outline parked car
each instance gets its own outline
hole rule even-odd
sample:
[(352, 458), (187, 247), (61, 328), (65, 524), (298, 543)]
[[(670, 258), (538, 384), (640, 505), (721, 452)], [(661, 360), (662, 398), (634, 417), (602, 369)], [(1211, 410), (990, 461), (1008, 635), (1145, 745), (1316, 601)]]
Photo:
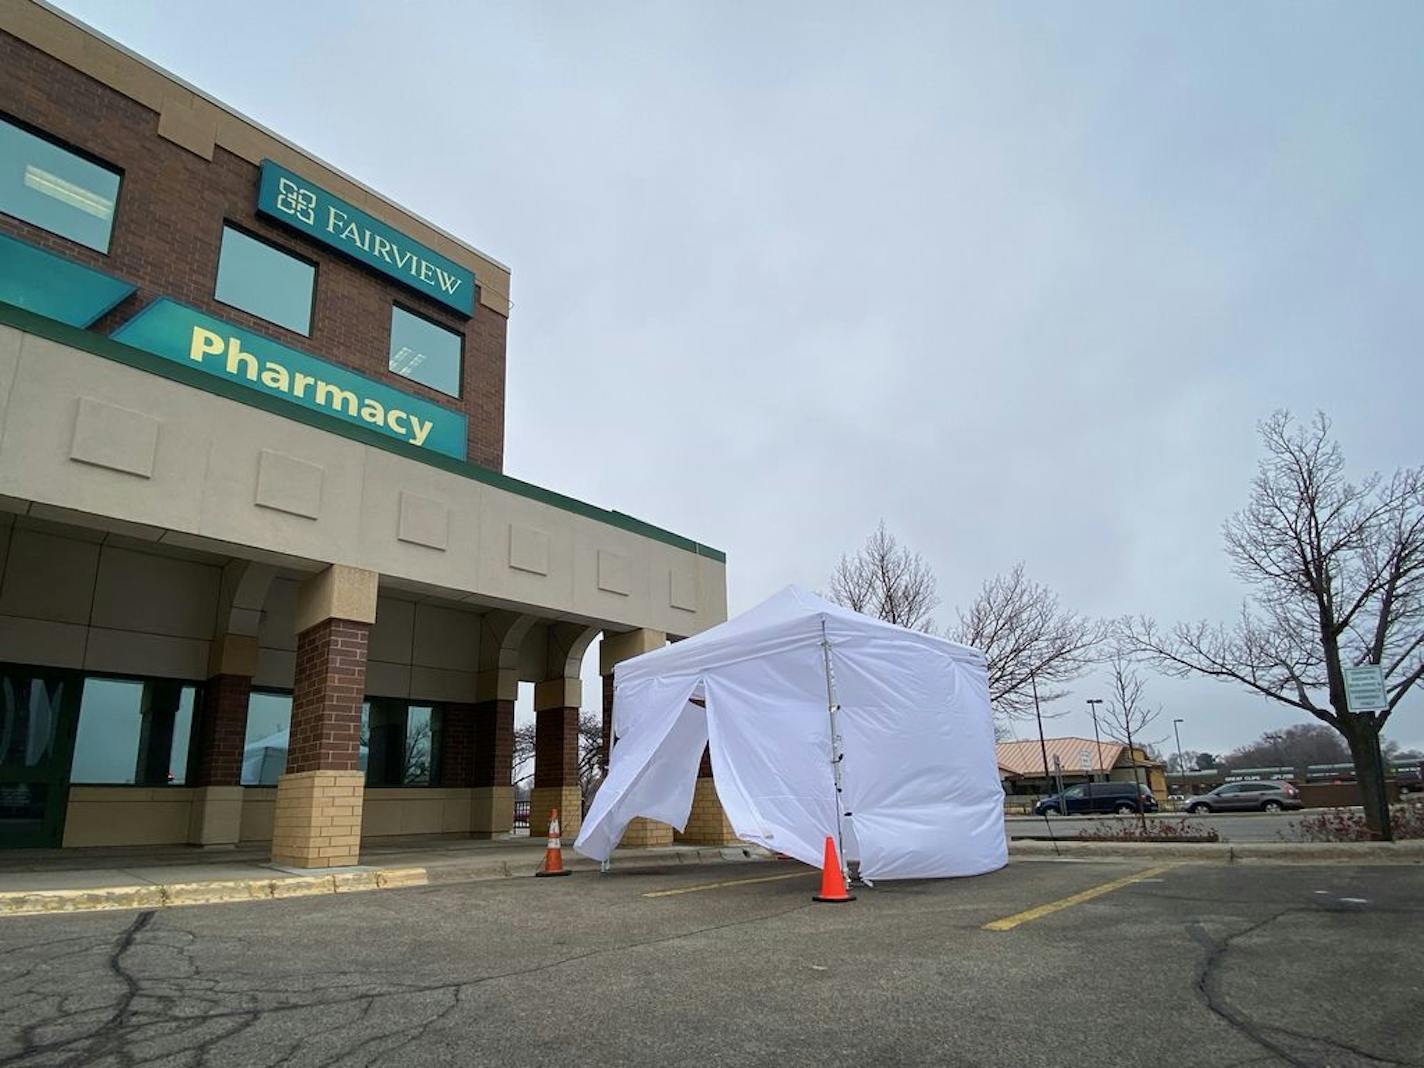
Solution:
[(1297, 788), (1288, 782), (1278, 781), (1248, 781), (1224, 784), (1205, 794), (1193, 798), (1186, 806), (1186, 811), (1191, 814), (1217, 812), (1250, 811), (1276, 812), (1286, 810), (1298, 810), (1304, 807)]
[(1129, 782), (1104, 782), (1102, 783), (1080, 784), (1064, 789), (1062, 794), (1055, 794), (1040, 800), (1034, 808), (1035, 815), (1056, 814), (1129, 813), (1139, 810), (1150, 813), (1158, 811), (1158, 804), (1155, 797), (1146, 785)]

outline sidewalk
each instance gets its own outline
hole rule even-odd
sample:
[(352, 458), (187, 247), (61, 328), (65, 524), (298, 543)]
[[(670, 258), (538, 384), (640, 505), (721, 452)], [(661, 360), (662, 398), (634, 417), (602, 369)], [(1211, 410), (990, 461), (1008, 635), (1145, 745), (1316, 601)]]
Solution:
[[(543, 864), (546, 842), (522, 836), (483, 840), (424, 838), (391, 838), (363, 844), (360, 866), (317, 871), (272, 865), (267, 843), (210, 852), (185, 846), (25, 850), (0, 854), (0, 916), (120, 908), (144, 908), (339, 893), (533, 875)], [(769, 856), (758, 847), (668, 847), (618, 850), (612, 861), (617, 868), (720, 862), (748, 862)], [(571, 870), (597, 870), (598, 864), (564, 849), (564, 865)]]

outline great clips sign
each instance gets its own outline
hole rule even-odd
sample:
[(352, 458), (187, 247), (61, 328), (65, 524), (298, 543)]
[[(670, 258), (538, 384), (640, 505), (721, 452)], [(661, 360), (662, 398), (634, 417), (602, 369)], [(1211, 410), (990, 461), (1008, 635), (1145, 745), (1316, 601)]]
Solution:
[(467, 316), (473, 313), (476, 282), (474, 273), (270, 160), (262, 161), (257, 211), (301, 232)]

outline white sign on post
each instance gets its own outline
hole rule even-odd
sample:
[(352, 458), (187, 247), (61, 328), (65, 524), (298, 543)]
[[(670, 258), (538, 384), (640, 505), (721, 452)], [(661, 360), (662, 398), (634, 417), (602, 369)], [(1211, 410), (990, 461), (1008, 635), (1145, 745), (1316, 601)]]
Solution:
[(1091, 755), (1091, 751), (1083, 748), (1080, 752), (1080, 767), (1084, 772), (1092, 770)]
[(1388, 710), (1389, 704), (1382, 670), (1379, 664), (1364, 664), (1355, 666), (1342, 668), (1348, 708), (1351, 713), (1383, 711)]

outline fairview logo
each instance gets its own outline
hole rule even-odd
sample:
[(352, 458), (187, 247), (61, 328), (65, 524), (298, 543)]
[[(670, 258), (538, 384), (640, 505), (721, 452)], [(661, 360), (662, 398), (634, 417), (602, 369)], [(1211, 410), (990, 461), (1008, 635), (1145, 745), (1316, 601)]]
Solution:
[(355, 206), (315, 186), (270, 160), (262, 162), (257, 210), (335, 248), (353, 258), (466, 315), (473, 313), (475, 281), (474, 273), (381, 222)]

